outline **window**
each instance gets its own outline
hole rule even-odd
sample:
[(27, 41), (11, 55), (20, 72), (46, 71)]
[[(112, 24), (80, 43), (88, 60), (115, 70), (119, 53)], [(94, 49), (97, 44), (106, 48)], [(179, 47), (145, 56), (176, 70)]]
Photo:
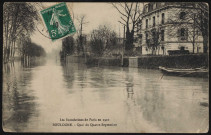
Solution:
[(150, 43), (149, 36), (147, 32), (146, 34), (146, 44), (149, 45)]
[(188, 36), (188, 30), (184, 28), (182, 28), (179, 30), (179, 34), (180, 40), (187, 40)]
[(198, 30), (196, 30), (196, 34), (197, 36), (201, 36), (201, 32)]
[(148, 19), (146, 19), (146, 28), (148, 28)]
[(181, 28), (180, 35), (182, 37), (186, 36), (185, 35), (185, 29), (183, 28)]
[(164, 46), (162, 44), (161, 49), (164, 50)]
[(153, 38), (156, 38), (156, 33), (155, 32), (151, 33), (153, 34)]
[(139, 39), (140, 37), (139, 43), (142, 44), (142, 34), (140, 34)]
[(162, 13), (162, 17), (161, 24), (164, 24), (165, 15), (166, 14)]
[(186, 47), (182, 46), (181, 45), (180, 50), (184, 51), (186, 49), (184, 48)]
[(156, 9), (156, 3), (153, 4), (153, 9)]
[(164, 41), (164, 30), (161, 30), (161, 41)]
[(153, 18), (153, 26), (155, 26), (155, 15)]
[(148, 5), (146, 5), (146, 12), (148, 12)]
[(149, 12), (153, 10), (153, 6), (150, 2), (148, 9), (148, 13)]
[(148, 39), (148, 33), (146, 33), (146, 42)]
[(185, 19), (186, 13), (185, 12), (181, 12), (180, 15), (180, 19)]

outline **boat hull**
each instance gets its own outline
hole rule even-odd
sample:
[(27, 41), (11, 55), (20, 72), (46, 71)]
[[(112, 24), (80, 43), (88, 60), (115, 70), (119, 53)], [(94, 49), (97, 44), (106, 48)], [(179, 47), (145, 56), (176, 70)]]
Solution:
[(159, 67), (160, 70), (166, 75), (176, 76), (187, 77), (205, 77), (207, 78), (208, 76), (208, 72), (209, 74), (208, 70), (204, 69), (177, 69), (171, 68)]

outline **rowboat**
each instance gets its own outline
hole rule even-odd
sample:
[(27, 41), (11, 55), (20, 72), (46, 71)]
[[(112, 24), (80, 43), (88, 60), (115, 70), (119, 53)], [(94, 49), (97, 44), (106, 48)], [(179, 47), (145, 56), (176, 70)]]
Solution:
[(182, 76), (187, 77), (191, 77), (189, 76), (194, 77), (208, 77), (208, 73), (209, 73), (208, 69), (201, 68), (185, 69), (172, 68), (168, 68), (160, 66), (159, 65), (159, 69), (166, 75)]

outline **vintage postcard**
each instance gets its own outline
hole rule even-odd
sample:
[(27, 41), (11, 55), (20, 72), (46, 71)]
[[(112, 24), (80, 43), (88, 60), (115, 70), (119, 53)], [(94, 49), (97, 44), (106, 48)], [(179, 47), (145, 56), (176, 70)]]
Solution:
[(207, 133), (209, 129), (209, 36), (209, 8), (208, 3), (200, 2), (95, 2), (3, 2), (3, 30), (2, 85), (2, 128), (5, 133), (29, 133)]

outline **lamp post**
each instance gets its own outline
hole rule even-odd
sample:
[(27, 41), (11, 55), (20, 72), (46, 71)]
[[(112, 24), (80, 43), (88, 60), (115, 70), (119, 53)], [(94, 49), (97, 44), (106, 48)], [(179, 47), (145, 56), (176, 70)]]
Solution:
[(86, 44), (86, 36), (85, 38), (84, 48), (85, 56), (85, 63), (87, 63), (87, 56), (86, 55), (87, 51)]

